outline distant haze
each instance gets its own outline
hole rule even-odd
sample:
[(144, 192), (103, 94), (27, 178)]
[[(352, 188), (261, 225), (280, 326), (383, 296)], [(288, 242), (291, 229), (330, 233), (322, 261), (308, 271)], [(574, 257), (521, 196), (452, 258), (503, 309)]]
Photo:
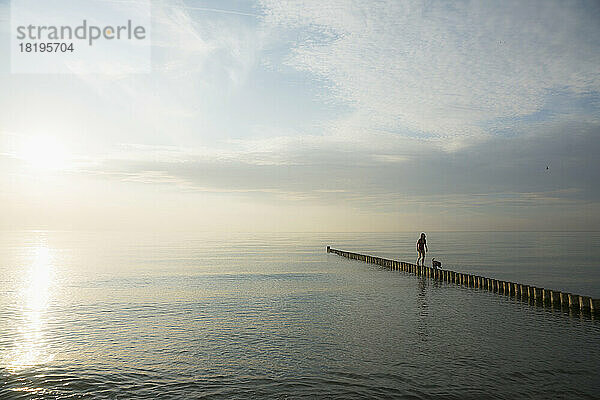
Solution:
[(152, 1), (152, 74), (90, 74), (40, 75), (10, 74), (8, 40), (10, 20), (9, 0), (0, 0), (0, 229), (73, 229), (273, 231), (593, 230), (600, 226), (600, 3), (539, 1), (466, 2), (330, 1)]

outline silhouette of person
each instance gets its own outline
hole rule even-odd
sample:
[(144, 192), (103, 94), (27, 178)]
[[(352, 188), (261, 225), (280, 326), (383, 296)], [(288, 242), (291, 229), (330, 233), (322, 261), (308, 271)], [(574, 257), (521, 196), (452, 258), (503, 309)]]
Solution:
[(424, 266), (425, 257), (426, 251), (428, 251), (426, 240), (426, 236), (425, 233), (421, 233), (421, 235), (416, 244), (418, 256), (417, 263), (418, 266), (419, 264), (419, 260), (421, 260), (421, 265)]

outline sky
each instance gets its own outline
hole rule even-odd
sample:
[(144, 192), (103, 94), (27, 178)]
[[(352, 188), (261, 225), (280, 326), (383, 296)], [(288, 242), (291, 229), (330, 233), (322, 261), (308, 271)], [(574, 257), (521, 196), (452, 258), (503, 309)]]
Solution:
[(9, 61), (10, 1), (0, 0), (0, 229), (264, 231), (334, 231), (597, 230), (600, 225), (600, 27), (600, 4), (596, 1), (480, 1), (439, 2), (280, 0), (240, 1), (152, 0), (152, 73), (11, 74)]

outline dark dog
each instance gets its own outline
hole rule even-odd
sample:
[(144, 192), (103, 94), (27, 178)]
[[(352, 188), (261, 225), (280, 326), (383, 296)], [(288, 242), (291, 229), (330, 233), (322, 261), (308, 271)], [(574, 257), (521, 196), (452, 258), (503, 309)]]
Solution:
[(442, 264), (442, 263), (438, 261), (434, 260), (436, 259), (434, 257), (432, 260), (432, 265), (434, 269), (440, 268), (441, 270)]

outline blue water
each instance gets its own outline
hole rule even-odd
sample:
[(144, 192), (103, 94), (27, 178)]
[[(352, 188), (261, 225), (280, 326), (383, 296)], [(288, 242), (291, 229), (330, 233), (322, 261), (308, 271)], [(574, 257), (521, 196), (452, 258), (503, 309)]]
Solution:
[[(600, 322), (592, 317), (537, 307), (492, 293), (432, 281), (325, 253), (325, 245), (414, 262), (417, 232), (389, 234), (187, 234), (37, 232), (0, 232), (0, 399), (8, 398), (351, 398), (600, 398)], [(429, 233), (430, 255), (442, 261), (447, 268), (600, 297), (599, 260), (599, 233)]]

